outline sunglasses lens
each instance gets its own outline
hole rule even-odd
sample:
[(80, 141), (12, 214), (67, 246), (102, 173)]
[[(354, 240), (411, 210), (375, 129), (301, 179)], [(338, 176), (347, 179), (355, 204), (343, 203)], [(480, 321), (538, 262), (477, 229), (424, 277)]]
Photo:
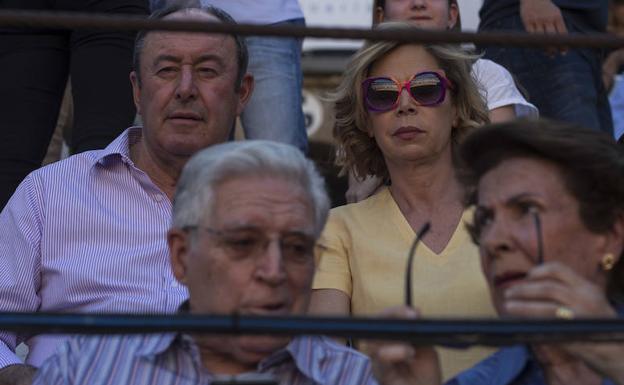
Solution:
[(396, 83), (390, 79), (378, 78), (370, 82), (366, 90), (366, 101), (369, 107), (375, 110), (381, 111), (391, 109), (398, 97), (398, 89)]
[(426, 74), (422, 74), (415, 77), (410, 83), (410, 92), (413, 98), (421, 105), (432, 105), (437, 104), (441, 101), (444, 91), (444, 87), (441, 79), (434, 74), (430, 73)]

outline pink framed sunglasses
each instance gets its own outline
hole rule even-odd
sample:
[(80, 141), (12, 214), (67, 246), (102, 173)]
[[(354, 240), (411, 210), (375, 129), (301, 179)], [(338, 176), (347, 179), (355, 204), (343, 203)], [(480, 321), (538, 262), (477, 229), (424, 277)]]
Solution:
[(383, 112), (395, 109), (398, 105), (399, 101), (399, 97), (403, 89), (406, 89), (416, 103), (421, 106), (434, 106), (438, 105), (444, 101), (447, 89), (452, 89), (452, 84), (444, 75), (433, 71), (426, 71), (415, 74), (410, 80), (402, 83), (391, 77), (374, 77), (366, 79), (362, 83), (362, 87), (365, 106), (370, 111), (379, 112)]

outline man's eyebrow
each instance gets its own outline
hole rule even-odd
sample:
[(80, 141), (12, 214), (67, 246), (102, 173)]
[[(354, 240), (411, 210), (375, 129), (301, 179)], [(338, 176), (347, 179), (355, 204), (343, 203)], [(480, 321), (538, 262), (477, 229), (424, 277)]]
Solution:
[(258, 231), (262, 229), (258, 226), (256, 226), (248, 224), (230, 224), (219, 228), (220, 230), (227, 231)]
[(179, 63), (182, 61), (181, 58), (177, 57), (173, 55), (165, 54), (161, 54), (156, 57), (153, 61), (153, 65), (155, 66), (164, 61), (169, 62)]
[[(219, 66), (224, 67), (225, 65), (223, 58), (218, 55), (212, 54), (203, 54), (193, 61), (193, 65), (205, 62), (216, 62)], [(181, 63), (182, 59), (174, 55), (166, 54), (161, 54), (156, 57), (153, 62), (153, 65), (157, 65), (162, 62), (166, 62)]]
[[(253, 231), (262, 232), (263, 227), (249, 224), (238, 225), (226, 226), (221, 230), (225, 231)], [(296, 229), (286, 231), (281, 234), (284, 236), (299, 236), (308, 238), (313, 237), (313, 235), (304, 230)]]
[(212, 54), (206, 54), (199, 56), (195, 61), (194, 59), (194, 64), (202, 63), (205, 62), (209, 61), (216, 62), (219, 66), (224, 67), (225, 63), (222, 57), (218, 55)]
[(284, 236), (291, 236), (309, 238), (313, 238), (313, 234), (311, 234), (303, 230), (291, 230), (293, 231), (288, 231), (283, 233)]

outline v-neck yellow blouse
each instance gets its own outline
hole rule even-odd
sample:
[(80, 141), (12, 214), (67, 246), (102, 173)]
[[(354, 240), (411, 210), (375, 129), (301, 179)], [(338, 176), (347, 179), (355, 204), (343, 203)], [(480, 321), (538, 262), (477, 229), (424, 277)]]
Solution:
[[(320, 240), (324, 251), (317, 258), (317, 268), (313, 289), (337, 289), (350, 296), (352, 316), (377, 316), (383, 309), (404, 304), (404, 280), (408, 252), (415, 234), (388, 190), (384, 187), (382, 191), (363, 201), (333, 209)], [(423, 317), (496, 317), (482, 271), (477, 247), (472, 243), (464, 225), (469, 218), (470, 211), (466, 211), (446, 247), (437, 255), (423, 243), (419, 244), (413, 261), (412, 282), (414, 307), (419, 308)], [(448, 379), (465, 369), (469, 368), (492, 353), (492, 349), (478, 347), (464, 350), (439, 349), (444, 379)]]

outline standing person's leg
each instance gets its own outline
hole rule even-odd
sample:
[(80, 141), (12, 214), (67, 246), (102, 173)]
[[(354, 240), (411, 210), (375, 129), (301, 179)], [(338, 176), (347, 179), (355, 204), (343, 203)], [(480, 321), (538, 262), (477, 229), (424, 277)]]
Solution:
[(609, 100), (609, 94), (604, 84), (602, 76), (602, 68), (604, 57), (603, 53), (598, 51), (589, 51), (588, 54), (592, 56), (590, 59), (592, 67), (593, 82), (597, 91), (597, 112), (600, 126), (602, 130), (612, 135), (614, 135), (615, 130), (611, 107)]
[[(74, 123), (70, 148), (73, 153), (105, 147), (126, 128), (133, 123), (136, 112), (133, 101), (129, 77), (132, 67), (132, 59), (135, 33), (130, 31), (93, 31), (77, 30), (71, 34), (71, 76), (74, 107)], [(80, 10), (87, 12), (98, 12), (148, 15), (148, 0), (92, 0), (80, 2)]]
[[(249, 70), (255, 77), (255, 86), (252, 95), (241, 117), (246, 138), (255, 139), (267, 139), (291, 144), (299, 148), (305, 153), (307, 152), (307, 137), (302, 105), (301, 39), (288, 38), (260, 37), (254, 36), (247, 39), (249, 51)], [(304, 25), (304, 19), (298, 19), (285, 22), (283, 24)]]
[(67, 79), (68, 64), (67, 38), (65, 33), (51, 34), (25, 31), (21, 33), (3, 33), (0, 39), (0, 98), (0, 115), (2, 119), (2, 127), (0, 131), (0, 210), (4, 207), (23, 178), (41, 165), (56, 123), (61, 102)]
[[(607, 99), (601, 80), (600, 60), (596, 53), (588, 50), (570, 50), (565, 54), (550, 54), (541, 49), (516, 48), (503, 46), (487, 46), (484, 57), (503, 65), (513, 74), (528, 93), (529, 100), (539, 108), (540, 116), (579, 124), (587, 127), (612, 133), (611, 117)], [(519, 16), (509, 16), (481, 30), (500, 30), (523, 31), (524, 28)], [(574, 31), (573, 26), (568, 26), (569, 30)]]
[(46, 155), (42, 161), (42, 165), (46, 165), (55, 162), (64, 158), (68, 154), (64, 154), (66, 143), (64, 139), (66, 132), (70, 132), (73, 124), (73, 104), (71, 96), (71, 85), (69, 80), (68, 82), (63, 97), (56, 126), (49, 144)]

